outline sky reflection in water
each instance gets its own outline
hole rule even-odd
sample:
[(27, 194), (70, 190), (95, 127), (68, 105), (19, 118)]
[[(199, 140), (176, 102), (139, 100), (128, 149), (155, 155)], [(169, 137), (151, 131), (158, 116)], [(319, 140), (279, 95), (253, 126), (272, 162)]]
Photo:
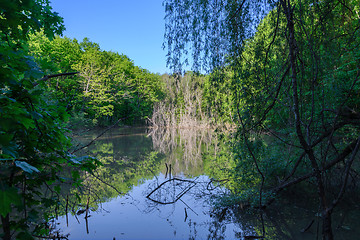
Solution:
[[(240, 239), (245, 235), (249, 236), (262, 235), (262, 225), (266, 230), (266, 239), (281, 239), (311, 240), (316, 239), (319, 233), (320, 220), (316, 211), (317, 207), (312, 199), (305, 196), (296, 196), (285, 198), (280, 198), (265, 211), (262, 219), (259, 212), (243, 211), (239, 209), (225, 210), (226, 214), (222, 216), (225, 208), (216, 209), (210, 200), (213, 195), (222, 194), (227, 191), (219, 186), (212, 191), (208, 191), (210, 179), (204, 172), (204, 162), (202, 158), (204, 154), (210, 153), (216, 143), (209, 144), (212, 138), (204, 132), (197, 132), (190, 130), (179, 133), (165, 132), (159, 135), (147, 135), (146, 129), (114, 129), (106, 134), (94, 145), (88, 149), (88, 153), (101, 158), (104, 164), (99, 171), (106, 181), (112, 185), (119, 187), (126, 194), (120, 196), (112, 189), (98, 181), (88, 181), (87, 184), (92, 187), (97, 195), (107, 200), (100, 204), (96, 211), (91, 211), (88, 220), (88, 229), (83, 214), (76, 217), (69, 214), (69, 227), (66, 226), (66, 216), (59, 217), (57, 227), (61, 229), (61, 234), (69, 234), (69, 240), (86, 239), (197, 239)], [(346, 205), (339, 207), (334, 215), (335, 237), (340, 240), (357, 239), (360, 230), (357, 226), (357, 220), (360, 216), (359, 208), (350, 210)], [(161, 189), (150, 195), (152, 199), (162, 202), (170, 202), (181, 196), (174, 204), (162, 205), (146, 198), (152, 191), (170, 178), (166, 174), (167, 168), (165, 164), (172, 165), (172, 177), (194, 181), (195, 185), (190, 182), (170, 181), (162, 185)], [(98, 133), (89, 133), (78, 140), (84, 143), (96, 137)], [(156, 150), (162, 156), (156, 159), (150, 157)], [(310, 229), (304, 233), (300, 231), (315, 220)], [(207, 162), (207, 169), (216, 167)]]
[[(194, 176), (191, 168), (180, 169), (173, 164), (173, 172), (175, 167), (177, 173), (171, 178), (188, 179), (194, 182), (169, 181), (151, 194), (151, 198), (158, 201), (177, 201), (173, 204), (160, 204), (147, 198), (148, 194), (164, 182), (169, 180), (169, 176), (165, 176), (165, 173), (154, 173), (152, 179), (143, 179), (124, 196), (119, 196), (99, 205), (97, 211), (91, 211), (86, 228), (85, 214), (77, 216), (78, 220), (69, 214), (69, 227), (66, 226), (66, 216), (59, 217), (58, 226), (63, 234), (70, 234), (68, 239), (168, 239), (233, 239), (242, 231), (238, 224), (230, 223), (225, 219), (219, 223), (219, 218), (215, 217), (210, 200), (214, 194), (224, 194), (225, 189), (211, 185), (211, 192), (209, 186), (210, 180), (208, 176), (202, 175), (189, 178), (184, 176)], [(151, 138), (146, 138), (145, 134), (116, 135), (117, 131), (113, 131), (100, 140), (105, 145), (112, 141), (112, 146), (119, 146), (111, 151), (115, 159), (119, 159), (119, 153), (127, 157), (152, 150)], [(126, 144), (126, 148), (121, 147), (120, 142)], [(166, 158), (164, 162), (172, 162)], [(100, 149), (99, 144), (95, 148)], [(180, 157), (175, 161), (181, 161)], [(183, 166), (180, 162), (177, 166)], [(165, 165), (160, 168), (165, 169)], [(196, 167), (198, 173), (199, 166)]]
[[(119, 197), (103, 204), (96, 212), (91, 212), (88, 221), (89, 234), (87, 234), (84, 213), (78, 217), (80, 225), (72, 215), (69, 219), (69, 227), (66, 227), (66, 218), (62, 216), (59, 220), (63, 233), (70, 233), (69, 239), (112, 239), (115, 237), (117, 239), (193, 239), (206, 239), (226, 236), (233, 239), (235, 238), (235, 232), (242, 232), (239, 227), (232, 223), (226, 224), (226, 220), (220, 225), (217, 219), (212, 218), (211, 206), (208, 201), (211, 197), (211, 194), (224, 192), (221, 188), (210, 192), (206, 189), (210, 179), (206, 176), (200, 176), (195, 179), (196, 185), (187, 192), (174, 204), (163, 205), (154, 202), (146, 198), (146, 197), (154, 188), (159, 182), (166, 181), (163, 174), (162, 174), (150, 180), (146, 180), (143, 184), (134, 187), (129, 193), (122, 197)], [(167, 188), (176, 185), (171, 183)]]

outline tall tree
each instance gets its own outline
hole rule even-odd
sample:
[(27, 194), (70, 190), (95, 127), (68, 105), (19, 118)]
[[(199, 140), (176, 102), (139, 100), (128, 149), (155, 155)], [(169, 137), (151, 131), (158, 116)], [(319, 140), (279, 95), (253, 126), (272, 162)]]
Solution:
[[(278, 160), (284, 162), (284, 173), (280, 184), (273, 186), (272, 191), (277, 192), (292, 185), (310, 179), (314, 180), (321, 210), (323, 239), (334, 239), (331, 224), (331, 212), (343, 197), (357, 156), (360, 142), (359, 126), (360, 114), (358, 93), (360, 69), (359, 48), (360, 43), (359, 24), (359, 0), (337, 1), (285, 0), (262, 2), (253, 0), (231, 1), (176, 1), (168, 0), (164, 3), (166, 10), (166, 37), (169, 54), (168, 63), (178, 72), (185, 59), (184, 55), (190, 50), (195, 61), (195, 67), (202, 66), (210, 70), (225, 69), (231, 73), (233, 86), (231, 88), (234, 104), (232, 112), (236, 113), (239, 132), (238, 136), (252, 161), (254, 170), (259, 174), (260, 206), (264, 204), (262, 196), (266, 182), (271, 176), (265, 163), (274, 161), (270, 153), (258, 154), (259, 146), (252, 139), (251, 135), (265, 131), (271, 134), (278, 143), (278, 149), (291, 148), (291, 157)], [(330, 186), (338, 184), (338, 193), (330, 192)], [(213, 81), (223, 81), (220, 77)]]

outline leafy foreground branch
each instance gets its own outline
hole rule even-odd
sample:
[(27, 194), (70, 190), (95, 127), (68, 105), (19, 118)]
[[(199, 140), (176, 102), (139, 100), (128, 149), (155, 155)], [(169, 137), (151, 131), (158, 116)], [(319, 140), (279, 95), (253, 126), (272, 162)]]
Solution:
[[(65, 73), (45, 76), (27, 50), (28, 34), (42, 29), (47, 37), (51, 38), (55, 34), (60, 34), (64, 28), (62, 20), (56, 13), (52, 12), (48, 1), (30, 0), (32, 1), (6, 1), (1, 3), (0, 18), (0, 137), (0, 193), (1, 237), (6, 240), (15, 239), (32, 239), (36, 236), (46, 236), (50, 233), (46, 223), (53, 217), (50, 210), (59, 208), (58, 204), (61, 198), (60, 191), (60, 183), (67, 182), (75, 186), (81, 186), (79, 171), (91, 171), (96, 167), (97, 163), (93, 158), (72, 156), (68, 151), (71, 145), (65, 126), (68, 116), (65, 109), (54, 99), (51, 92), (47, 90), (44, 81), (62, 75), (74, 75), (75, 73)], [(65, 169), (70, 169), (71, 177), (65, 177)]]
[[(70, 141), (66, 134), (63, 122), (67, 116), (65, 110), (57, 105), (48, 101), (46, 97), (46, 92), (26, 79), (21, 79), (21, 83), (17, 81), (14, 85), (8, 84), (13, 90), (5, 92), (2, 87), (1, 110), (1, 169), (1, 196), (2, 202), (0, 210), (4, 239), (10, 239), (14, 236), (24, 239), (30, 239), (32, 234), (47, 234), (46, 228), (38, 223), (50, 221), (51, 215), (46, 210), (60, 201), (60, 189), (59, 184), (67, 182), (76, 186), (80, 186), (79, 174), (74, 174), (78, 171), (90, 171), (95, 168), (94, 159), (85, 157), (77, 158), (69, 153)], [(67, 167), (72, 168), (74, 178), (66, 180), (60, 173)], [(45, 191), (51, 191), (47, 197)]]

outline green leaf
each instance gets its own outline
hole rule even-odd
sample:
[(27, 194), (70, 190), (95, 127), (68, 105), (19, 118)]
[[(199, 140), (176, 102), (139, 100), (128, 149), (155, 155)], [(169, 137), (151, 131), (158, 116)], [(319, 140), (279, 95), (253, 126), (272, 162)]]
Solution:
[(4, 217), (9, 213), (11, 212), (11, 204), (20, 205), (21, 203), (21, 198), (16, 188), (9, 188), (5, 189), (1, 189), (0, 194), (0, 203), (1, 201), (0, 208), (0, 215), (2, 215)]
[(3, 129), (6, 131), (8, 131), (14, 127), (14, 120), (12, 119), (11, 119), (4, 118), (0, 119), (0, 125), (2, 128)]
[(17, 158), (18, 156), (17, 145), (12, 145), (14, 144), (7, 146), (3, 146), (2, 153), (3, 154), (9, 156), (11, 156), (13, 158)]
[(71, 171), (72, 175), (72, 177), (75, 181), (76, 180), (80, 178), (80, 175), (78, 171)]
[(58, 193), (60, 193), (61, 189), (62, 188), (58, 185), (57, 184), (54, 188), (54, 190)]
[(35, 111), (32, 111), (30, 112), (34, 119), (38, 120), (43, 118), (43, 115)]
[(35, 127), (35, 125), (33, 119), (28, 118), (24, 117), (23, 117), (19, 119), (19, 122), (27, 129)]
[(16, 166), (21, 168), (22, 170), (31, 174), (31, 173), (36, 172), (40, 172), (37, 168), (31, 165), (26, 162), (22, 161), (15, 161)]
[(9, 134), (5, 134), (7, 133), (3, 134), (0, 134), (0, 144), (3, 145), (8, 145), (12, 139), (13, 139), (14, 135), (13, 133)]
[(29, 232), (23, 231), (25, 232), (21, 232), (17, 235), (17, 239), (28, 240), (33, 240), (35, 239)]

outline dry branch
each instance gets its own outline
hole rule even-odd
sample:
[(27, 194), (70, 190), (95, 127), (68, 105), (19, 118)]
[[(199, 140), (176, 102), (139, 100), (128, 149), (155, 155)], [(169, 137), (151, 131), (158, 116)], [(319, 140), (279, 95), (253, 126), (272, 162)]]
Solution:
[(78, 72), (71, 72), (67, 73), (63, 73), (48, 75), (46, 75), (42, 78), (38, 80), (34, 83), (33, 84), (34, 87), (38, 85), (39, 83), (40, 85), (40, 82), (48, 80), (48, 79), (62, 76), (69, 76), (74, 75), (80, 73)]

